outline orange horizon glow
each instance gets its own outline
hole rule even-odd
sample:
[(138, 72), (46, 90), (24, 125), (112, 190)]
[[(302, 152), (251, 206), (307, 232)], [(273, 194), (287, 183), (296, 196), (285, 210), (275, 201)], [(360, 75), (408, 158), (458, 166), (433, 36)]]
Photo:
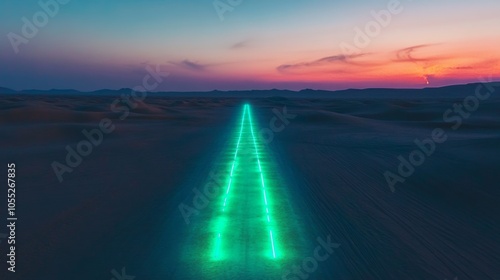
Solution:
[[(388, 4), (384, 1), (368, 1), (337, 3), (314, 0), (310, 3), (290, 0), (286, 5), (264, 1), (257, 1), (239, 6), (223, 21), (211, 10), (202, 5), (166, 2), (151, 4), (104, 2), (90, 0), (84, 4), (89, 10), (68, 7), (65, 16), (42, 30), (15, 55), (8, 40), (3, 41), (1, 58), (5, 65), (0, 80), (0, 86), (16, 89), (37, 88), (41, 89), (66, 88), (90, 90), (132, 87), (140, 83), (147, 65), (160, 65), (161, 69), (171, 74), (167, 82), (161, 84), (156, 90), (242, 90), (279, 88), (297, 90), (307, 88), (331, 90), (349, 88), (384, 87), (424, 87), (476, 82), (482, 77), (500, 78), (500, 54), (497, 49), (500, 42), (496, 29), (500, 24), (500, 1), (480, 0), (473, 3), (463, 0), (438, 2), (424, 1), (400, 2), (400, 13), (392, 14), (390, 20), (369, 37), (366, 28), (375, 21), (374, 13), (383, 13)], [(13, 8), (1, 30), (6, 34), (13, 31), (4, 26), (19, 26), (19, 18), (26, 15)], [(356, 44), (363, 35), (369, 40), (362, 45)], [(123, 12), (134, 13), (137, 17), (123, 17)], [(83, 24), (77, 19), (83, 16), (90, 19)], [(107, 7), (107, 14), (101, 11), (102, 5)], [(23, 5), (8, 2), (7, 6)], [(346, 51), (345, 45), (354, 47)]]

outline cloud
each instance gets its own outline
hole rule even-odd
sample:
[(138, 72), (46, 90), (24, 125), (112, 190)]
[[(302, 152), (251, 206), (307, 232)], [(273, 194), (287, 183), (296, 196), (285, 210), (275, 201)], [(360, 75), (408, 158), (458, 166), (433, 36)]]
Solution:
[(431, 45), (415, 45), (417, 46), (413, 46), (398, 50), (397, 50), (396, 54), (398, 63), (399, 62), (409, 62), (426, 61), (426, 59), (417, 59), (413, 57), (413, 53), (417, 50), (427, 47)]
[(236, 49), (240, 49), (248, 47), (248, 41), (246, 40), (238, 42), (234, 44), (229, 48), (234, 50)]
[(421, 45), (417, 45), (397, 50), (396, 53), (396, 58), (395, 62), (404, 62), (421, 63), (425, 63), (442, 60), (449, 58), (447, 57), (441, 56), (423, 57), (415, 58), (415, 53), (425, 48), (429, 48), (438, 44), (423, 44)]
[(488, 69), (495, 68), (497, 64), (498, 66), (499, 60), (494, 58), (492, 59), (485, 59), (480, 61), (474, 60), (476, 61), (469, 61), (467, 65), (460, 65), (456, 66), (448, 67), (448, 69), (453, 70), (469, 70)]
[(461, 66), (457, 67), (450, 67), (447, 69), (458, 70), (469, 70), (474, 69), (474, 67), (468, 66)]
[(209, 65), (205, 65), (198, 63), (186, 59), (180, 62), (170, 62), (173, 64), (179, 67), (185, 68), (186, 69), (197, 72), (203, 72), (207, 70), (208, 66)]
[(285, 72), (291, 70), (310, 68), (315, 67), (319, 67), (338, 63), (347, 64), (358, 64), (350, 60), (363, 56), (367, 54), (355, 54), (353, 55), (337, 55), (325, 57), (312, 61), (293, 64), (283, 64), (277, 67), (276, 69), (281, 72)]

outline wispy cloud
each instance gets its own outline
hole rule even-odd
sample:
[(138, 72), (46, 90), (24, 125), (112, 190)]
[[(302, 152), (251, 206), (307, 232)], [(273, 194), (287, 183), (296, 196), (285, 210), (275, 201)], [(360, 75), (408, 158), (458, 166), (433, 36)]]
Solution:
[(457, 67), (450, 67), (447, 69), (458, 70), (469, 70), (474, 69), (474, 67), (468, 66), (461, 66)]
[(181, 67), (185, 69), (197, 72), (203, 72), (208, 70), (206, 69), (210, 66), (208, 65), (202, 64), (185, 59), (186, 60), (184, 60), (180, 62), (170, 62), (173, 64), (179, 67)]
[(422, 45), (417, 45), (397, 50), (395, 53), (396, 53), (396, 57), (395, 62), (404, 62), (421, 63), (425, 63), (437, 61), (446, 59), (449, 57), (443, 56), (437, 56), (419, 57), (415, 57), (416, 53), (422, 50), (423, 49), (429, 48), (437, 45), (438, 44), (420, 44)]
[(367, 55), (365, 54), (355, 54), (353, 55), (337, 55), (325, 57), (312, 61), (293, 64), (283, 64), (277, 67), (277, 70), (281, 72), (286, 72), (292, 70), (303, 69), (315, 67), (319, 67), (327, 65), (330, 65), (338, 63), (347, 64), (358, 64), (352, 61), (352, 59)]
[(473, 61), (469, 61), (466, 65), (460, 65), (448, 67), (448, 69), (453, 70), (471, 70), (486, 69), (497, 68), (499, 64), (499, 60), (497, 59), (482, 59), (484, 60), (476, 61), (478, 60)]
[(231, 45), (230, 49), (234, 49), (233, 50), (245, 48), (249, 46), (249, 41), (247, 40), (242, 40), (244, 41), (240, 41), (232, 45)]

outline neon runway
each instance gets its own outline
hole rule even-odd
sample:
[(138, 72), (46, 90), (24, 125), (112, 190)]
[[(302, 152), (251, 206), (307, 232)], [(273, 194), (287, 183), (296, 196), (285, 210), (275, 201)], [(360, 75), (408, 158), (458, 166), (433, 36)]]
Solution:
[(219, 166), (222, 182), (220, 190), (210, 203), (209, 207), (201, 211), (196, 224), (191, 226), (193, 231), (185, 247), (184, 262), (192, 264), (189, 277), (198, 277), (224, 279), (239, 277), (256, 279), (260, 277), (269, 277), (280, 278), (282, 267), (306, 256), (307, 252), (302, 253), (305, 244), (299, 220), (293, 211), (292, 204), (288, 198), (285, 180), (278, 174), (267, 147), (260, 138), (258, 125), (251, 106), (246, 103), (242, 108), (232, 138), (227, 144), (226, 150), (219, 161)]
[[(274, 219), (271, 223), (272, 210), (268, 201), (266, 190), (265, 177), (260, 159), (259, 152), (254, 130), (251, 109), (247, 103), (244, 107), (240, 130), (229, 177), (229, 181), (221, 210), (218, 214), (220, 220), (217, 224), (217, 232), (213, 259), (220, 260), (227, 256), (224, 252), (230, 249), (232, 240), (238, 240), (239, 235), (238, 228), (232, 229), (227, 227), (227, 223), (233, 215), (238, 218), (243, 217), (255, 223), (262, 223), (261, 235), (269, 237), (269, 253), (263, 255), (276, 259), (276, 252), (275, 241), (273, 235)], [(241, 200), (228, 201), (231, 197), (231, 187), (233, 183), (238, 186), (233, 191), (235, 198)], [(244, 205), (254, 209), (241, 208), (242, 213), (237, 210), (243, 205), (239, 203), (243, 199), (245, 203)], [(259, 201), (257, 189), (262, 193), (263, 207)], [(248, 204), (254, 202), (255, 207)], [(255, 180), (260, 180), (260, 184), (256, 183)]]

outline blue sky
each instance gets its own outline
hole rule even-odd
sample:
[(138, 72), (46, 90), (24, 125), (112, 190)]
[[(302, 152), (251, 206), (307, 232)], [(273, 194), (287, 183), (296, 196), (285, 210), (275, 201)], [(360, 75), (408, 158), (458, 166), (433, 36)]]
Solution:
[[(44, 10), (37, 1), (23, 1), (3, 0), (0, 9), (2, 39), (0, 43), (2, 64), (0, 86), (18, 89), (35, 88), (43, 89), (60, 88), (73, 88), (83, 90), (130, 87), (139, 84), (145, 73), (145, 65), (161, 65), (162, 69), (171, 73), (171, 77), (159, 86), (158, 90), (213, 90), (282, 88), (293, 89), (309, 88), (330, 89), (373, 87), (423, 87), (429, 85), (442, 85), (477, 81), (478, 77), (486, 75), (500, 76), (497, 47), (500, 42), (497, 29), (500, 24), (500, 2), (491, 0), (467, 1), (442, 0), (402, 1), (398, 4), (402, 11), (391, 15), (390, 24), (381, 27), (376, 36), (370, 37), (369, 44), (358, 49), (355, 56), (347, 55), (340, 46), (343, 42), (355, 47), (356, 27), (363, 31), (369, 22), (374, 20), (372, 13), (386, 10), (390, 1), (332, 1), (320, 0), (298, 1), (280, 1), (246, 0), (224, 13), (221, 21), (212, 1), (164, 1), (152, 0), (140, 1), (124, 0), (118, 1), (72, 0), (65, 4), (58, 4), (58, 11), (26, 42), (13, 47), (12, 34), (23, 36), (23, 16), (32, 22), (35, 14)], [(42, 0), (43, 3), (59, 3), (54, 0)], [(401, 53), (412, 58), (401, 60)]]

